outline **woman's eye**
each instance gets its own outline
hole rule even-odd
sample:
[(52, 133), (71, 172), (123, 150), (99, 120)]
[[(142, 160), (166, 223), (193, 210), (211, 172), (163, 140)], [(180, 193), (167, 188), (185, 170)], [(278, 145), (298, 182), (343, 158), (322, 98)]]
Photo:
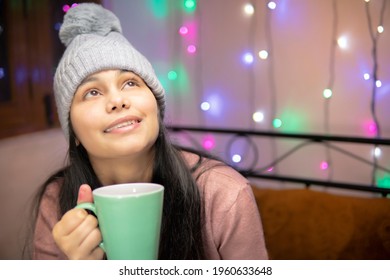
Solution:
[(87, 92), (86, 93), (84, 96), (84, 98), (89, 98), (94, 97), (99, 95), (99, 92), (95, 90), (91, 90)]
[(126, 84), (126, 86), (133, 87), (137, 86), (136, 82), (135, 82), (131, 80), (132, 81), (127, 81)]

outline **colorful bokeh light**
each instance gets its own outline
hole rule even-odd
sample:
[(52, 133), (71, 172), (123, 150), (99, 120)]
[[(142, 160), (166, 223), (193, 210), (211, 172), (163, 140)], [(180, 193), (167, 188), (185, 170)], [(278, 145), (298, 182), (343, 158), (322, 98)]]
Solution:
[(176, 80), (178, 76), (177, 72), (173, 70), (172, 70), (168, 72), (168, 79), (171, 80)]
[(281, 120), (277, 118), (276, 117), (273, 121), (273, 127), (276, 128), (280, 128), (282, 125), (282, 120)]
[(364, 125), (364, 131), (367, 136), (375, 136), (377, 133), (377, 126), (373, 120), (368, 120), (370, 121), (365, 121), (363, 127)]
[(215, 140), (213, 136), (211, 135), (208, 135), (204, 136), (202, 144), (203, 148), (208, 151), (212, 150), (215, 146)]
[(209, 102), (205, 101), (206, 102), (202, 102), (200, 108), (201, 106), (201, 110), (203, 111), (207, 111), (210, 110), (211, 106)]
[(197, 4), (195, 0), (184, 0), (184, 10), (189, 13), (191, 13), (195, 11), (196, 9)]
[(329, 166), (328, 162), (324, 161), (322, 161), (320, 165), (320, 169), (322, 170), (326, 170), (330, 167)]
[(252, 64), (254, 60), (254, 58), (252, 54), (252, 53), (247, 52), (243, 54), (242, 59), (243, 63), (244, 63), (248, 65)]
[(242, 158), (241, 155), (237, 154), (235, 154), (232, 156), (232, 160), (234, 163), (238, 163), (241, 162)]
[(197, 49), (195, 45), (189, 45), (187, 48), (187, 52), (190, 54), (192, 54), (196, 53)]
[(183, 36), (187, 35), (189, 30), (188, 29), (186, 26), (181, 26), (179, 30), (179, 34)]

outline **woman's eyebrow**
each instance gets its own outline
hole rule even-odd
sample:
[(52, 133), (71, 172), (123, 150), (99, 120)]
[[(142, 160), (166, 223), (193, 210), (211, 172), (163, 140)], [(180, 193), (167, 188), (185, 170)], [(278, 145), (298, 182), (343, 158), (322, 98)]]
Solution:
[(119, 71), (118, 75), (126, 74), (130, 74), (134, 77), (139, 77), (132, 71), (123, 69)]
[(80, 83), (78, 87), (80, 87), (85, 84), (90, 82), (94, 82), (100, 80), (96, 77), (94, 76), (90, 76), (88, 77), (87, 77)]
[[(87, 77), (79, 84), (78, 88), (82, 86), (87, 83), (91, 82), (95, 82), (99, 80), (99, 78), (93, 75)], [(118, 70), (118, 76), (122, 74), (130, 73), (132, 76), (132, 78), (139, 78), (134, 72), (129, 70), (121, 69), (122, 70)]]

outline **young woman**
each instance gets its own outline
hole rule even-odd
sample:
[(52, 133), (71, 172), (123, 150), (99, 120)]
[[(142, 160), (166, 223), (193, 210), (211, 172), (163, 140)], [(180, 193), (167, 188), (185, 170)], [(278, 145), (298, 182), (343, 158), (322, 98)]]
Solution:
[(99, 246), (101, 236), (96, 218), (82, 209), (74, 209), (76, 203), (93, 201), (92, 190), (105, 185), (133, 182), (153, 182), (165, 185), (162, 226), (160, 240), (159, 259), (268, 259), (260, 216), (248, 181), (232, 168), (220, 162), (192, 151), (181, 149), (171, 144), (163, 123), (165, 104), (165, 93), (150, 64), (122, 35), (119, 20), (111, 12), (96, 4), (81, 4), (67, 11), (60, 32), (60, 37), (67, 47), (56, 71), (54, 82), (54, 89), (59, 117), (62, 128), (69, 142), (68, 165), (49, 179), (40, 191), (33, 243), (33, 259), (104, 259), (104, 253)]

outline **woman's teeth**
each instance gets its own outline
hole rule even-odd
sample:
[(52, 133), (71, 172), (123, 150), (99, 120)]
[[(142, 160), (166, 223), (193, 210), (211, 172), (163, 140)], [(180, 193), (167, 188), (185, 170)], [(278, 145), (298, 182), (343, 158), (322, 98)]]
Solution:
[(117, 129), (129, 126), (134, 124), (135, 123), (139, 123), (139, 121), (133, 120), (131, 121), (129, 121), (122, 123), (119, 124), (109, 128), (105, 130), (105, 132), (109, 132), (115, 129)]

